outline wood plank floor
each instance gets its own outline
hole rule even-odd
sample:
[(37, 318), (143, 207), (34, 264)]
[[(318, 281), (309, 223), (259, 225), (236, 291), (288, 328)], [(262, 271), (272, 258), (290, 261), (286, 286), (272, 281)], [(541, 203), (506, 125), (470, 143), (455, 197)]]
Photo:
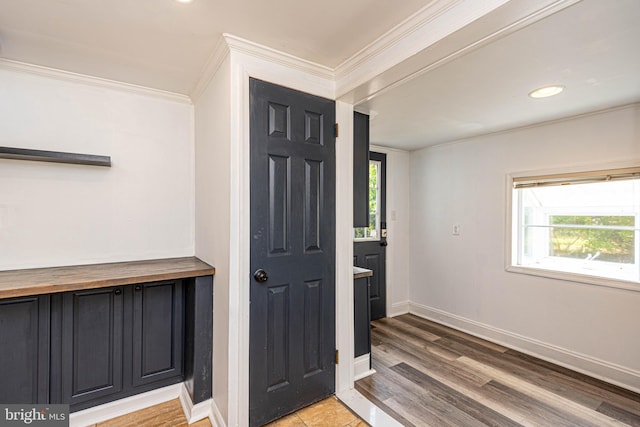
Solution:
[(640, 426), (640, 395), (607, 383), (412, 315), (404, 315), (372, 321), (372, 362), (377, 373), (356, 382), (356, 389), (390, 415), (406, 426), (593, 426)]

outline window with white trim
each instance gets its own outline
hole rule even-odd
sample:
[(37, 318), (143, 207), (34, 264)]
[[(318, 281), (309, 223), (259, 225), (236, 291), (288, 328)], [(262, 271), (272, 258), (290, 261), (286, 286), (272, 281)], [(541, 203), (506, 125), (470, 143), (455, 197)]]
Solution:
[(513, 178), (512, 213), (512, 266), (538, 270), (569, 273), (640, 283), (640, 172), (640, 168), (614, 169), (600, 171)]
[(381, 189), (379, 184), (381, 179), (382, 162), (375, 160), (370, 160), (369, 165), (369, 201), (368, 205), (369, 211), (369, 227), (358, 227), (354, 228), (354, 241), (380, 240), (380, 231)]

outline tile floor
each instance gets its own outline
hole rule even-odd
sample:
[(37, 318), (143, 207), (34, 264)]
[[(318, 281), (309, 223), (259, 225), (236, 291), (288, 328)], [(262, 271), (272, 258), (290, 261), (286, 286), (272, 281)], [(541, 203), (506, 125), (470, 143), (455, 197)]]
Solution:
[[(350, 410), (335, 397), (330, 397), (267, 425), (269, 427), (364, 427), (368, 425)], [(142, 427), (212, 427), (208, 419), (202, 420), (188, 426), (179, 401), (175, 399), (171, 401), (129, 414), (96, 424), (89, 427), (127, 427), (131, 426)]]
[(368, 425), (350, 410), (335, 397), (330, 397), (315, 404), (300, 410), (290, 415), (270, 423), (265, 427), (364, 427)]

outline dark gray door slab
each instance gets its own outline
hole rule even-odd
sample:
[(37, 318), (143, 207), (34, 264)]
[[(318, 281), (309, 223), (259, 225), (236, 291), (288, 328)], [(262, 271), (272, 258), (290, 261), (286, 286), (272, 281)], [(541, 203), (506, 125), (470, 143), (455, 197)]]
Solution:
[(246, 273), (250, 285), (250, 426), (260, 425), (335, 393), (335, 186), (335, 102), (252, 79), (250, 83), (251, 107), (251, 271)]

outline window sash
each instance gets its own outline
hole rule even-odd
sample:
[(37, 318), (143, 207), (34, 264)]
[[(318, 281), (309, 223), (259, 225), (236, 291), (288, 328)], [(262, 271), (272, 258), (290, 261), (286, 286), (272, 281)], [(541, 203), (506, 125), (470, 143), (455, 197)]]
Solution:
[(513, 177), (513, 188), (516, 189), (536, 187), (591, 183), (635, 179), (640, 179), (640, 167), (629, 167), (631, 168), (609, 169), (597, 171), (581, 172), (545, 175), (531, 176)]

